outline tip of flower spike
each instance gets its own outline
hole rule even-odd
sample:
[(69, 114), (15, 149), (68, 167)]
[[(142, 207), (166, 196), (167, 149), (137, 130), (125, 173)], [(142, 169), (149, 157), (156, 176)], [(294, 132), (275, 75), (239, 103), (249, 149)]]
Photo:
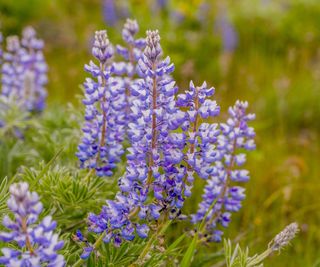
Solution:
[(11, 185), (9, 189), (10, 194), (16, 197), (22, 198), (27, 194), (29, 187), (28, 183), (24, 182), (20, 182), (22, 183), (16, 183)]
[(159, 32), (158, 30), (147, 30), (146, 33), (147, 37), (146, 42), (147, 40), (147, 45), (151, 47), (153, 47), (157, 45), (160, 41), (160, 37)]
[(158, 30), (153, 30), (155, 31), (149, 30), (147, 30), (146, 35), (147, 35), (146, 40), (146, 47), (144, 52), (148, 59), (149, 59), (153, 62), (155, 61), (162, 52), (162, 50), (160, 44), (160, 36)]
[(296, 235), (299, 231), (299, 227), (297, 223), (295, 222), (294, 222), (285, 227), (280, 233), (276, 235), (269, 245), (270, 248), (274, 251), (279, 251), (290, 243), (290, 242)]
[(124, 26), (124, 30), (128, 31), (131, 35), (135, 35), (139, 30), (139, 26), (136, 20), (130, 19), (128, 18), (125, 23)]
[(7, 42), (7, 49), (9, 52), (13, 52), (18, 50), (20, 48), (20, 44), (18, 36), (9, 36), (9, 38), (8, 36), (6, 40)]
[(92, 50), (92, 54), (98, 59), (102, 62), (104, 62), (113, 55), (113, 49), (108, 38), (107, 31), (105, 30), (95, 31), (95, 37), (94, 44)]
[(34, 38), (36, 36), (36, 32), (33, 27), (29, 26), (28, 26), (23, 30), (22, 34), (24, 38), (29, 39)]

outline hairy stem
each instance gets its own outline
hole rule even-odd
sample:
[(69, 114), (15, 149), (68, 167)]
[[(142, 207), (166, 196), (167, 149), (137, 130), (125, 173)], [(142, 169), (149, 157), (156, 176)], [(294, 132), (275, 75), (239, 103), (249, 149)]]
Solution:
[[(157, 80), (155, 75), (153, 78), (152, 98), (152, 136), (151, 147), (151, 151), (149, 151), (149, 167), (147, 183), (148, 187), (151, 184), (152, 180), (152, 168), (154, 164), (153, 157), (153, 150), (156, 149), (157, 143), (157, 120), (155, 111), (157, 108)], [(156, 66), (154, 62), (152, 70), (155, 70)]]
[[(103, 240), (104, 236), (105, 238), (106, 233), (104, 232), (105, 233), (101, 234), (94, 244), (93, 246), (93, 250), (95, 250), (102, 244)], [(73, 267), (77, 267), (82, 266), (80, 265), (86, 261), (80, 258), (73, 266)]]
[(139, 256), (137, 260), (128, 267), (130, 267), (141, 266), (146, 256), (150, 250), (153, 244), (157, 241), (159, 236), (163, 235), (167, 229), (170, 225), (172, 221), (170, 220), (164, 220), (164, 222), (160, 225), (158, 226), (153, 235), (148, 241), (146, 245)]
[[(102, 124), (102, 129), (101, 133), (99, 146), (96, 161), (98, 162), (100, 159), (100, 150), (105, 144), (106, 127), (107, 119), (107, 112), (101, 107), (103, 115)], [(100, 63), (100, 69), (102, 80), (102, 87), (106, 88), (106, 80), (103, 74), (105, 67), (105, 63)], [(105, 94), (103, 95), (101, 106), (107, 101)]]
[(32, 245), (30, 241), (30, 239), (27, 229), (27, 219), (28, 218), (25, 217), (21, 218), (22, 233), (23, 232), (26, 236), (26, 247), (28, 251), (29, 251), (31, 255), (35, 255), (34, 248), (33, 249)]

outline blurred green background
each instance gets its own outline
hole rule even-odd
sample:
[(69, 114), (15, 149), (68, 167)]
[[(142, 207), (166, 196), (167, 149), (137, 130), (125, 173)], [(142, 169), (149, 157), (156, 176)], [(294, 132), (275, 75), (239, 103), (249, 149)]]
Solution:
[(140, 36), (143, 37), (146, 29), (159, 29), (165, 54), (171, 57), (176, 66), (174, 76), (181, 89), (186, 88), (191, 79), (198, 83), (205, 80), (216, 88), (216, 97), (224, 113), (236, 99), (249, 100), (251, 111), (257, 114), (255, 125), (257, 132), (257, 151), (250, 155), (247, 166), (253, 179), (246, 185), (247, 195), (242, 212), (233, 216), (233, 221), (225, 236), (229, 238), (238, 238), (241, 244), (248, 244), (253, 252), (263, 251), (271, 237), (290, 222), (297, 221), (301, 227), (301, 232), (291, 247), (279, 257), (275, 255), (266, 261), (266, 266), (320, 266), (320, 132), (320, 0), (202, 0), (179, 0), (156, 1), (134, 0), (130, 1), (114, 0), (114, 10), (110, 9), (110, 0), (0, 0), (0, 16), (1, 30), (4, 35), (19, 34), (25, 25), (35, 26), (39, 36), (46, 41), (45, 54), (49, 67), (49, 106), (54, 108), (67, 102), (79, 103), (76, 96), (82, 94), (80, 86), (86, 76), (82, 66), (90, 60), (90, 47), (95, 30), (106, 28), (113, 44), (121, 43), (121, 28), (127, 16), (137, 19), (141, 28)]

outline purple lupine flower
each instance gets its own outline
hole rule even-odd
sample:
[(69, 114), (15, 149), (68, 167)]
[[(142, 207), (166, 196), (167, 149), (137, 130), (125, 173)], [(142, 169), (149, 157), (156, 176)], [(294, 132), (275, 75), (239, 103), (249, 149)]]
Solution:
[(210, 13), (211, 8), (210, 3), (206, 2), (202, 2), (199, 6), (198, 8), (197, 15), (197, 19), (203, 24), (208, 21), (209, 11)]
[(23, 97), (26, 108), (31, 111), (42, 111), (45, 106), (45, 101), (47, 94), (45, 87), (48, 81), (47, 76), (47, 70), (48, 68), (44, 58), (43, 51), (44, 43), (41, 39), (37, 39), (35, 30), (31, 27), (26, 27), (23, 31), (22, 35), (21, 44), (24, 53), (23, 54), (21, 60), (25, 70)]
[(131, 87), (134, 82), (139, 74), (138, 61), (142, 55), (142, 51), (145, 46), (145, 39), (141, 38), (137, 39), (136, 35), (140, 29), (136, 20), (127, 19), (122, 31), (122, 37), (126, 45), (125, 47), (120, 45), (116, 45), (116, 50), (119, 55), (124, 58), (124, 61), (114, 62), (113, 67), (114, 73), (121, 78), (125, 88), (125, 102), (126, 106), (124, 112), (126, 122), (126, 132), (128, 128), (128, 123), (133, 119), (131, 113), (130, 108), (135, 99), (135, 96), (131, 95)]
[(136, 20), (127, 19), (122, 31), (122, 37), (125, 43), (126, 43), (126, 47), (120, 46), (122, 45), (117, 45), (116, 48), (117, 53), (125, 59), (125, 62), (115, 62), (114, 65), (115, 73), (118, 75), (126, 75), (131, 78), (138, 72), (137, 63), (140, 58), (142, 54), (142, 50), (145, 46), (145, 39), (143, 38), (136, 39), (135, 35), (139, 32), (139, 26)]
[(95, 35), (95, 40), (92, 51), (93, 56), (98, 60), (98, 65), (91, 61), (88, 65), (85, 66), (85, 70), (91, 74), (93, 78), (87, 78), (84, 84), (85, 92), (85, 98), (83, 102), (85, 106), (85, 122), (82, 129), (83, 133), (83, 137), (78, 149), (77, 155), (80, 161), (82, 168), (95, 169), (98, 176), (108, 176), (112, 175), (112, 169), (116, 168), (116, 163), (120, 161), (120, 156), (124, 153), (122, 144), (124, 136), (124, 128), (125, 120), (123, 111), (125, 107), (125, 100), (124, 87), (121, 80), (116, 78), (112, 77), (113, 71), (110, 60), (113, 55), (113, 48), (109, 41), (106, 31), (98, 31)]
[(168, 9), (169, 1), (170, 0), (157, 0), (153, 2), (151, 7), (151, 11), (154, 12), (163, 11)]
[(12, 36), (7, 38), (7, 50), (3, 55), (4, 63), (2, 66), (2, 95), (9, 97), (9, 96), (14, 97), (22, 109), (38, 112), (43, 110), (45, 106), (45, 101), (47, 94), (45, 87), (44, 87), (47, 82), (47, 66), (45, 62), (42, 50), (43, 48), (43, 41), (36, 38), (36, 31), (31, 27), (24, 28), (21, 44), (17, 36)]
[(23, 95), (24, 73), (25, 75), (24, 68), (21, 61), (22, 50), (20, 44), (19, 38), (16, 36), (10, 36), (6, 38), (7, 44), (7, 48), (3, 55), (4, 64), (3, 62), (1, 73), (2, 72), (1, 82), (2, 86), (2, 90), (1, 94), (7, 97), (12, 96), (19, 101), (21, 101)]
[(212, 171), (212, 164), (218, 159), (220, 155), (216, 149), (217, 138), (220, 132), (216, 123), (210, 123), (205, 122), (199, 123), (203, 120), (217, 116), (220, 112), (220, 108), (215, 101), (208, 99), (210, 97), (214, 94), (214, 87), (208, 88), (205, 82), (199, 87), (194, 86), (193, 82), (190, 82), (190, 89), (183, 94), (178, 95), (177, 105), (188, 108), (186, 115), (186, 119), (182, 126), (182, 128), (186, 133), (188, 145), (188, 150), (186, 154), (186, 161), (188, 165), (186, 179), (187, 182), (185, 195), (190, 196), (194, 177), (194, 172), (203, 179), (207, 179), (210, 175)]
[[(144, 218), (149, 217), (153, 219), (158, 219), (160, 210), (165, 211), (174, 212), (181, 207), (184, 200), (182, 194), (183, 186), (182, 175), (178, 175), (182, 171), (179, 163), (183, 160), (183, 155), (182, 151), (185, 141), (185, 135), (171, 132), (178, 128), (183, 122), (185, 117), (183, 112), (178, 110), (176, 106), (175, 95), (177, 88), (170, 75), (174, 69), (174, 65), (170, 61), (169, 57), (162, 59), (162, 49), (160, 45), (160, 37), (157, 31), (147, 31), (146, 47), (142, 56), (139, 62), (139, 67), (144, 78), (139, 80), (132, 86), (131, 94), (137, 96), (137, 100), (133, 104), (132, 111), (136, 116), (136, 120), (129, 124), (129, 138), (131, 142), (131, 146), (128, 150), (128, 159), (126, 172), (120, 181), (120, 188), (124, 194), (136, 201), (136, 205), (140, 208), (139, 217)], [(148, 195), (152, 195), (155, 199), (155, 203), (146, 206), (145, 202)], [(154, 192), (149, 192), (151, 187)]]
[(111, 26), (115, 26), (118, 21), (118, 16), (116, 10), (115, 1), (113, 0), (103, 0), (103, 13), (104, 19), (107, 24), (107, 25)]
[(3, 36), (1, 31), (0, 33), (0, 63), (1, 65), (3, 58), (2, 60), (3, 54), (2, 44), (3, 42)]
[(117, 24), (120, 19), (129, 17), (129, 14), (128, 3), (112, 0), (102, 0), (102, 2), (103, 8), (102, 6), (103, 16), (105, 21), (107, 25), (112, 27), (117, 25)]
[(219, 14), (216, 19), (215, 26), (215, 27), (218, 31), (221, 38), (223, 51), (226, 52), (232, 52), (237, 48), (238, 44), (238, 35), (234, 26), (228, 17), (226, 12), (224, 11)]
[(7, 203), (9, 208), (13, 214), (14, 218), (5, 215), (3, 219), (3, 226), (7, 228), (10, 232), (0, 232), (0, 241), (7, 243), (14, 242), (17, 246), (16, 248), (12, 247), (5, 247), (1, 249), (3, 256), (0, 256), (0, 264), (7, 266), (40, 266), (44, 265), (54, 267), (65, 266), (65, 261), (63, 256), (57, 253), (63, 246), (63, 241), (59, 241), (58, 234), (53, 233), (56, 226), (56, 222), (52, 220), (51, 216), (46, 216), (39, 224), (38, 217), (42, 210), (42, 205), (36, 192), (29, 192), (29, 187), (27, 183), (23, 182), (10, 185), (10, 197)]
[(208, 212), (206, 219), (206, 229), (208, 233), (208, 241), (221, 241), (221, 235), (224, 233), (219, 229), (219, 225), (227, 227), (230, 221), (231, 212), (237, 212), (241, 207), (241, 201), (245, 198), (244, 189), (236, 184), (248, 181), (249, 175), (249, 171), (239, 168), (244, 164), (246, 160), (245, 154), (238, 151), (242, 149), (247, 150), (251, 150), (255, 149), (254, 138), (255, 134), (254, 129), (248, 126), (248, 122), (254, 119), (254, 114), (245, 114), (249, 103), (237, 101), (234, 106), (229, 108), (229, 112), (230, 118), (224, 123), (220, 123), (221, 134), (218, 136), (217, 149), (221, 156), (219, 160), (215, 161), (206, 184), (202, 198), (203, 199), (196, 214), (192, 215), (192, 222), (196, 223), (202, 220)]
[(165, 9), (168, 5), (168, 1), (170, 0), (158, 0), (156, 1), (158, 6), (162, 9)]

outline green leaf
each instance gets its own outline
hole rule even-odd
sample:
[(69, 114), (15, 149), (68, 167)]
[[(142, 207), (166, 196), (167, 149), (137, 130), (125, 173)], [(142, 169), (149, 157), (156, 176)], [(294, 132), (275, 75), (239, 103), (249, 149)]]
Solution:
[(187, 250), (186, 253), (185, 253), (180, 265), (182, 267), (189, 267), (191, 265), (193, 257), (195, 252), (198, 239), (198, 235), (197, 234), (193, 237), (192, 241)]

